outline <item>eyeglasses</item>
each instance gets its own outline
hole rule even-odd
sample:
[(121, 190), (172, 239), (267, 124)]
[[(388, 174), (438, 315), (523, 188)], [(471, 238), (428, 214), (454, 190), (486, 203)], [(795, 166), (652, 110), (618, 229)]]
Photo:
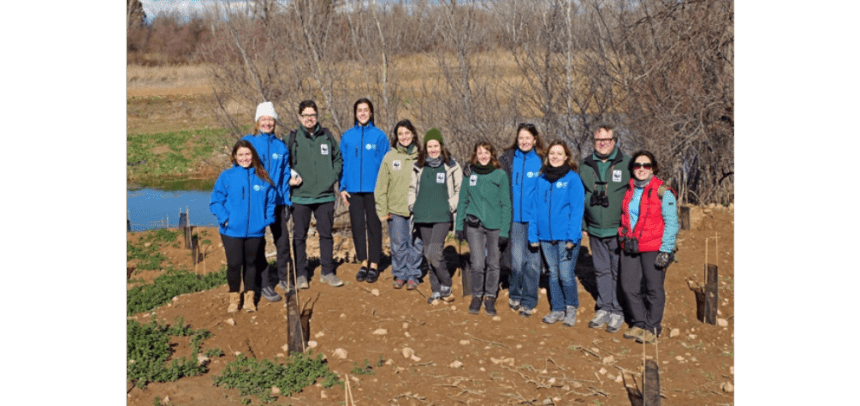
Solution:
[(613, 137), (611, 138), (600, 138), (602, 139), (595, 138), (594, 140), (595, 144), (603, 142), (606, 143), (610, 143), (615, 141), (615, 138)]
[(528, 129), (532, 129), (537, 127), (534, 124), (530, 123), (519, 123), (518, 126), (517, 130)]
[(650, 163), (641, 163), (637, 162), (632, 165), (632, 167), (635, 169), (643, 168), (648, 170), (652, 169), (652, 164)]
[(316, 118), (317, 116), (317, 114), (301, 114), (301, 117), (304, 118)]

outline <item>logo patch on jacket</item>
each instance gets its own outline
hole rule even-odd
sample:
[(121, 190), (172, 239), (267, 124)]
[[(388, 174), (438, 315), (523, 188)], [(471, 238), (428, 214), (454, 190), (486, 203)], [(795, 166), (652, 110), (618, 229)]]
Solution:
[(439, 172), (441, 173), (437, 173), (436, 178), (436, 183), (445, 183), (445, 173), (443, 172)]
[(622, 178), (622, 171), (618, 169), (614, 169), (612, 173), (612, 181), (615, 182), (621, 182)]
[(329, 145), (327, 144), (322, 144), (320, 145), (321, 149), (321, 155), (329, 155)]
[(401, 161), (399, 160), (395, 160), (392, 162), (392, 166), (393, 170), (400, 170), (401, 168)]
[(569, 182), (563, 182), (559, 181), (555, 184), (557, 189), (558, 187), (559, 189), (563, 188), (567, 188)]
[(253, 188), (254, 191), (259, 191), (261, 190), (261, 186), (259, 185), (254, 185)]
[(279, 154), (275, 153), (273, 153), (272, 156), (273, 159), (277, 159), (279, 158)]
[(530, 171), (526, 173), (526, 175), (528, 178), (532, 178), (537, 176), (537, 172), (534, 172)]
[(374, 150), (376, 149), (376, 145), (372, 144), (366, 144), (365, 148), (368, 150)]
[(476, 186), (477, 182), (477, 176), (476, 174), (472, 174), (470, 177), (469, 184), (471, 186)]

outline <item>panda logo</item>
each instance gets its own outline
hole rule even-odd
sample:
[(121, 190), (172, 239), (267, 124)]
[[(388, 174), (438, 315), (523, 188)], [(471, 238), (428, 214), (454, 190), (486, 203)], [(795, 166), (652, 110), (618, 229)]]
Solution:
[(402, 165), (400, 160), (395, 160), (394, 162), (393, 160), (392, 166), (393, 170), (400, 170)]

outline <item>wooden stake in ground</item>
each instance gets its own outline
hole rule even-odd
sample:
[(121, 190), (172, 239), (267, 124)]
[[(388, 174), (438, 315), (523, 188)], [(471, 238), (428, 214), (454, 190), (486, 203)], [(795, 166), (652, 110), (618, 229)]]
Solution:
[(718, 233), (714, 237), (708, 238), (705, 242), (706, 250), (705, 265), (705, 285), (703, 289), (704, 297), (704, 310), (701, 322), (716, 325), (718, 302), (719, 304), (718, 283), (718, 266), (714, 264), (708, 263), (707, 259), (708, 253), (708, 243), (710, 239), (715, 239), (715, 260), (718, 264), (718, 258), (719, 254), (718, 247)]
[(680, 206), (680, 230), (689, 230), (691, 225), (690, 224), (690, 206)]

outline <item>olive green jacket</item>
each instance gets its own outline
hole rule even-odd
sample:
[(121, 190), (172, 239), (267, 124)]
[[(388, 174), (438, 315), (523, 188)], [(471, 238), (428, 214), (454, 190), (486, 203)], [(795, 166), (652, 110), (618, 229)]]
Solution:
[(417, 147), (410, 153), (398, 143), (396, 147), (388, 152), (383, 158), (378, 175), (374, 193), (376, 204), (376, 213), (383, 222), (390, 213), (405, 217), (411, 217), (408, 202), (408, 196), (413, 166), (417, 159)]
[[(593, 153), (584, 158), (578, 172), (582, 180), (585, 192), (585, 207), (584, 220), (582, 224), (583, 231), (587, 231), (589, 235), (603, 238), (617, 235), (620, 222), (622, 201), (631, 176), (628, 167), (631, 158), (623, 153), (616, 147), (609, 159), (609, 164), (602, 175), (598, 177), (598, 165), (601, 161), (595, 157)], [(606, 191), (609, 203), (608, 208), (600, 205), (591, 206), (591, 198), (595, 190), (600, 191)], [(605, 186), (597, 184), (602, 179), (607, 182)]]

